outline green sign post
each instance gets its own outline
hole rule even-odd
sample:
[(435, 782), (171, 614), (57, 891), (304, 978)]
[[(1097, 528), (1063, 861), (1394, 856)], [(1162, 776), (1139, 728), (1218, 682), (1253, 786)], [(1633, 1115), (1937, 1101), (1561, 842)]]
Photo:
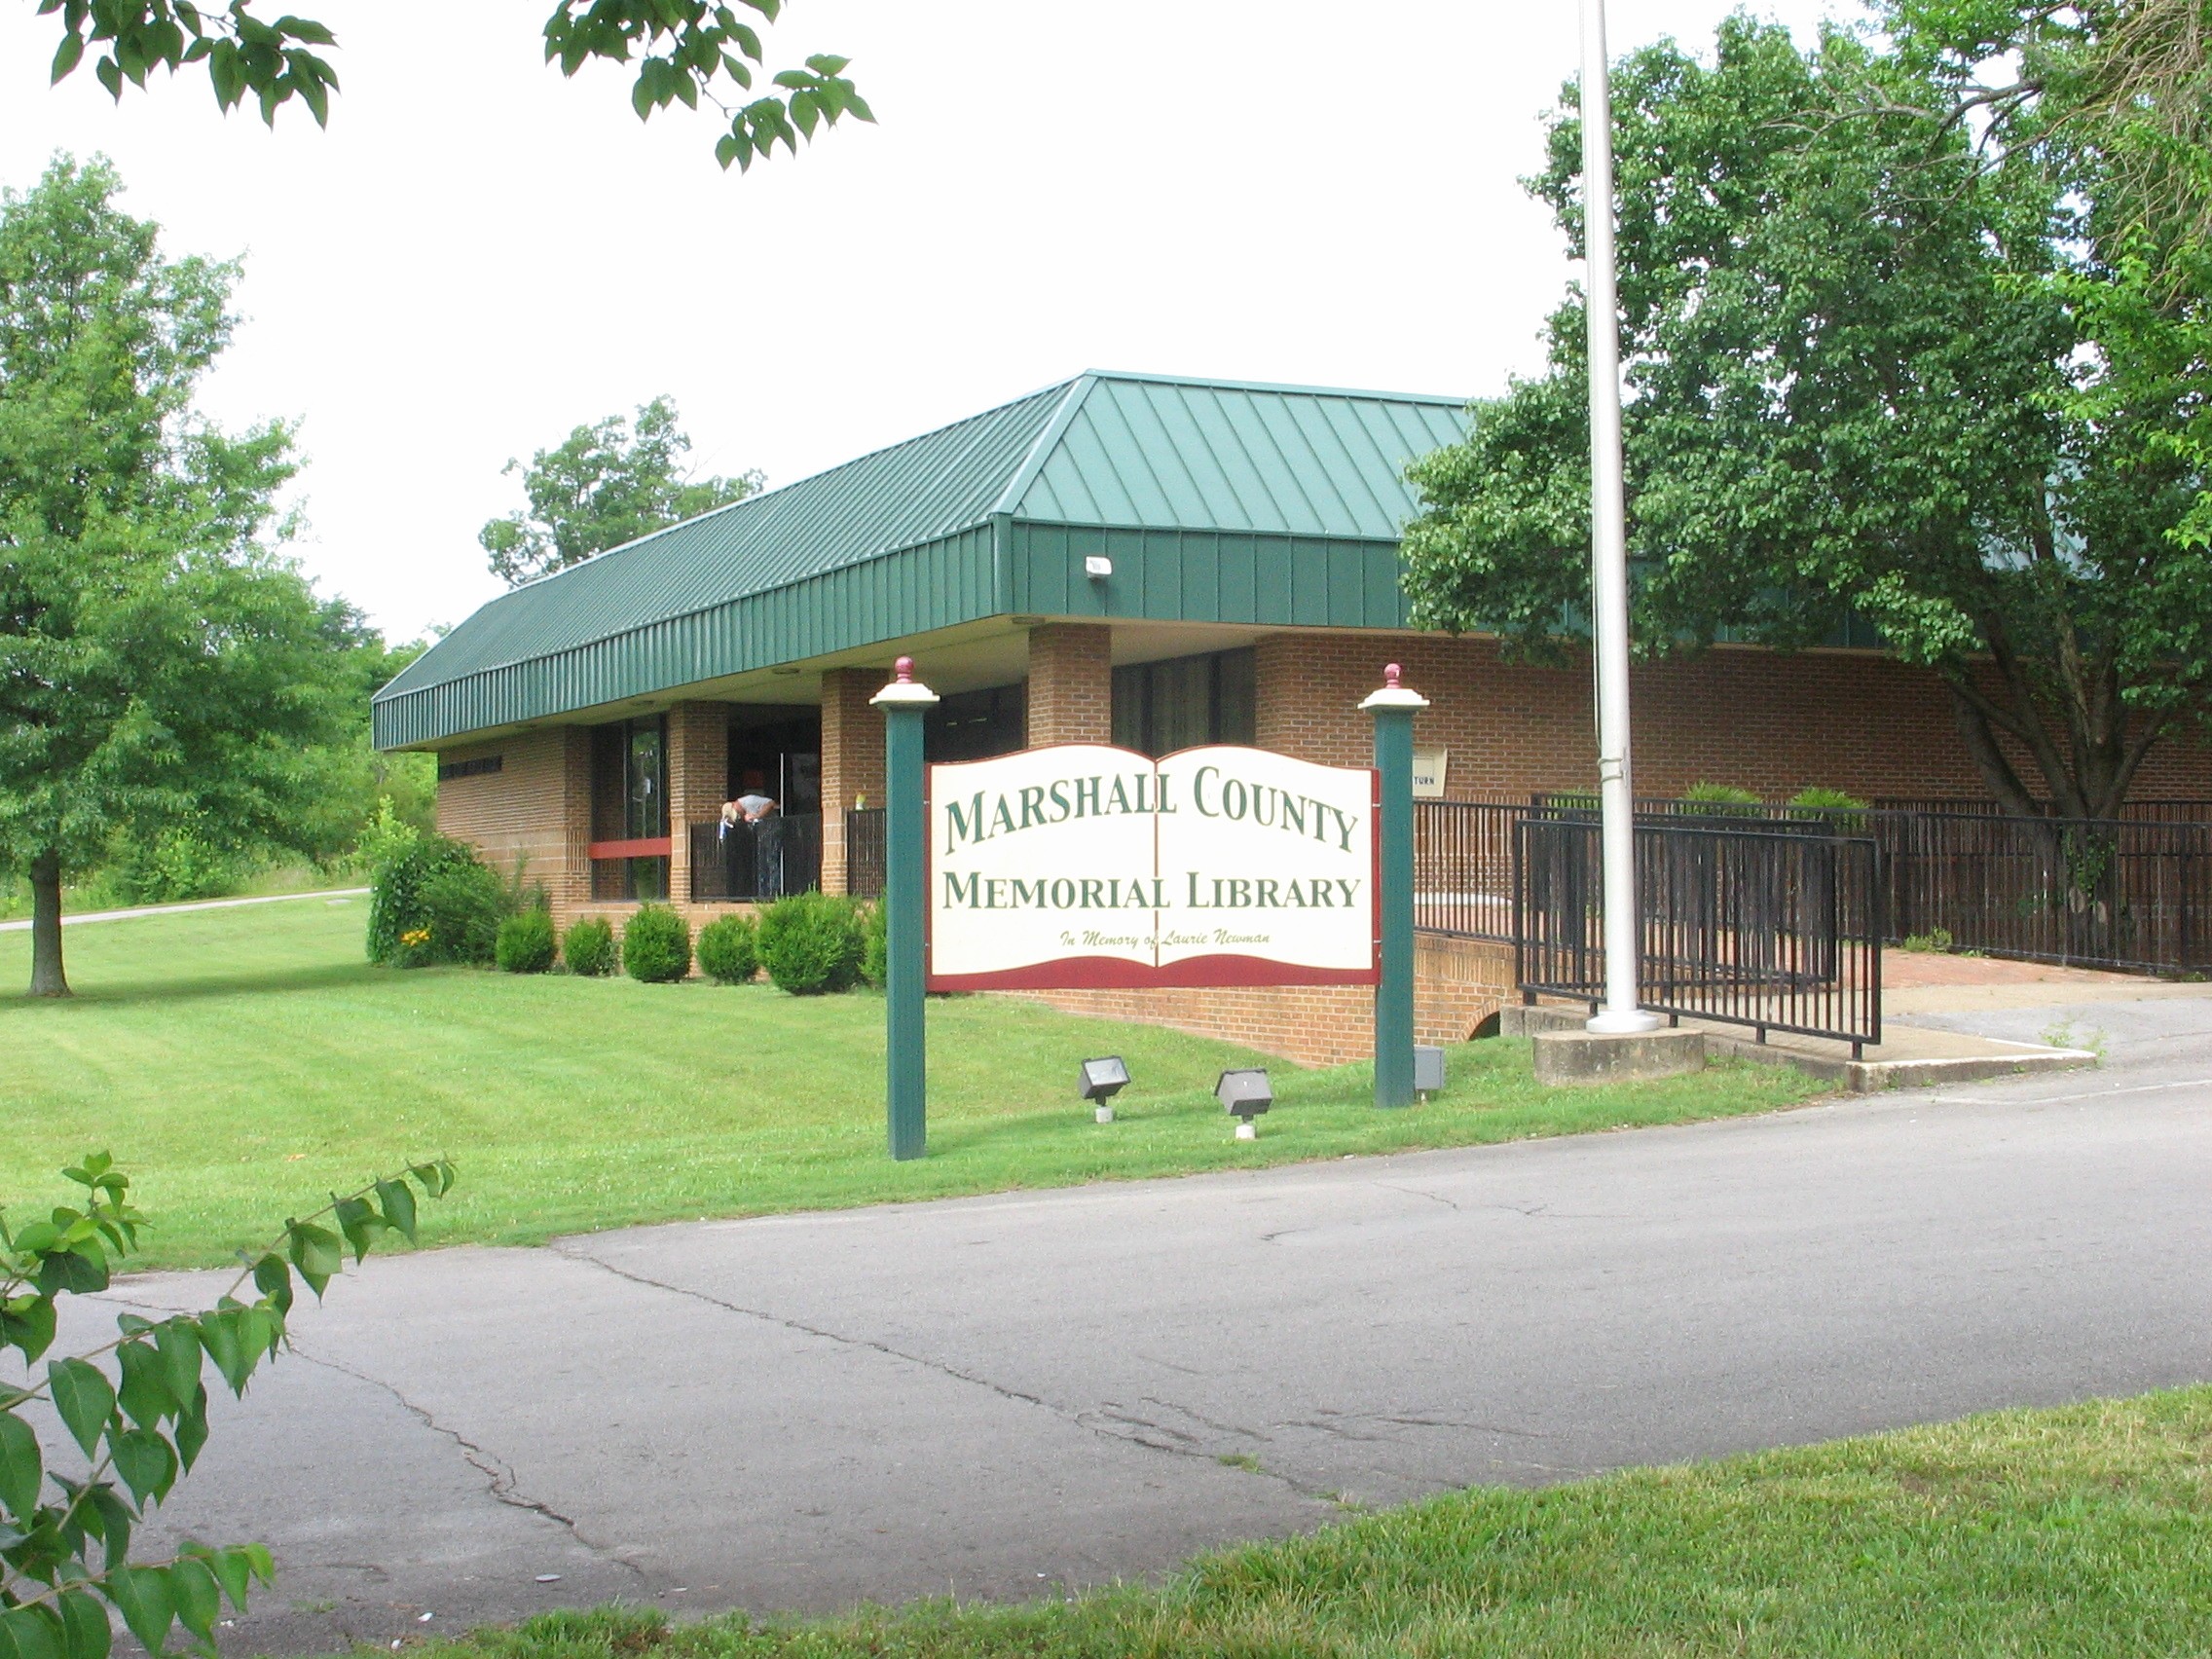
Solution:
[(882, 901), (886, 908), (887, 1107), (889, 1150), (893, 1160), (918, 1159), (926, 1153), (926, 1069), (924, 932), (926, 827), (923, 714), (940, 700), (926, 685), (913, 682), (913, 660), (902, 656), (896, 663), (895, 680), (870, 700), (885, 716), (887, 771), (885, 889)]
[(1374, 1079), (1376, 1106), (1385, 1108), (1409, 1107), (1415, 1103), (1414, 812), (1412, 790), (1414, 717), (1429, 701), (1400, 684), (1401, 667), (1392, 663), (1385, 668), (1385, 684), (1359, 705), (1373, 715), (1381, 800), (1378, 828), (1381, 872), (1378, 912), (1381, 940), (1381, 975), (1376, 996)]

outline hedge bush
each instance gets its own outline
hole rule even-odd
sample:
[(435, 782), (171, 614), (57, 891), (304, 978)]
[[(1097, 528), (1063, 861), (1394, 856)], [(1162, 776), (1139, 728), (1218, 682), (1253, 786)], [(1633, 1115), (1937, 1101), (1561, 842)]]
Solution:
[(374, 873), (366, 945), (371, 961), (405, 967), (436, 962), (491, 962), (499, 923), (509, 908), (508, 892), (496, 873), (484, 866), (468, 844), (438, 836), (423, 836), (398, 851)]
[(671, 906), (650, 903), (643, 905), (627, 921), (622, 934), (622, 959), (625, 972), (643, 983), (666, 983), (683, 979), (691, 968), (691, 938), (688, 926)]
[(509, 891), (498, 873), (472, 858), (465, 864), (456, 864), (435, 873), (423, 882), (420, 895), (431, 939), (427, 947), (433, 961), (488, 967), (494, 964), (498, 928), (514, 908)]
[(562, 940), (562, 957), (570, 973), (586, 977), (608, 977), (617, 966), (615, 942), (611, 927), (603, 917), (588, 917), (571, 925)]
[(510, 916), (499, 925), (495, 950), (497, 966), (504, 972), (518, 974), (543, 974), (551, 969), (556, 955), (556, 935), (550, 915), (544, 909), (533, 906)]
[(858, 906), (849, 899), (808, 892), (782, 898), (761, 910), (757, 929), (759, 961), (776, 986), (793, 995), (808, 995), (848, 990), (860, 975), (865, 952), (864, 923)]
[(865, 943), (860, 977), (870, 986), (879, 989), (885, 986), (887, 976), (887, 906), (879, 901), (868, 907), (865, 925)]
[(1699, 782), (1684, 790), (1679, 798), (1722, 809), (1733, 806), (1755, 807), (1761, 805), (1761, 798), (1756, 793), (1743, 787), (1706, 782)]
[(755, 978), (758, 966), (756, 925), (751, 915), (731, 914), (709, 923), (698, 935), (696, 954), (701, 971), (721, 985), (746, 984)]

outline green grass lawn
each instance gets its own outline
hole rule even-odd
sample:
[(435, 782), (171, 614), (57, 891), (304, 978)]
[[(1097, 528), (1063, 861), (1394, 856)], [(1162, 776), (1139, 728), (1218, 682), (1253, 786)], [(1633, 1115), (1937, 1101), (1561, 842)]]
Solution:
[(1202, 1559), (1167, 1584), (1010, 1608), (931, 1604), (836, 1620), (755, 1626), (739, 1616), (670, 1629), (655, 1612), (620, 1608), (552, 1617), (421, 1649), (423, 1659), (1410, 1659), (1414, 1656), (1960, 1655), (2163, 1655), (2212, 1652), (2212, 1387), (2045, 1412), (2015, 1413), (1686, 1467), (1640, 1470), (1534, 1492), (1483, 1487), (1335, 1527), (1310, 1537), (1249, 1546)]
[[(133, 1195), (159, 1225), (146, 1235), (148, 1264), (203, 1265), (268, 1239), (284, 1219), (408, 1159), (446, 1153), (461, 1165), (460, 1189), (424, 1211), (424, 1242), (519, 1241), (629, 1223), (844, 1205), (1224, 1168), (1716, 1117), (1785, 1107), (1818, 1088), (1787, 1068), (1733, 1065), (1660, 1084), (1553, 1092), (1532, 1082), (1526, 1043), (1498, 1040), (1453, 1050), (1448, 1093), (1407, 1112), (1377, 1112), (1365, 1065), (1306, 1072), (1275, 1061), (1276, 1106), (1255, 1143), (1236, 1143), (1210, 1091), (1218, 1070), (1263, 1057), (1220, 1042), (985, 997), (934, 999), (930, 1007), (931, 1155), (896, 1165), (883, 1155), (883, 1003), (873, 994), (796, 1000), (763, 985), (742, 988), (371, 968), (360, 958), (366, 901), (307, 901), (75, 927), (66, 934), (74, 1000), (37, 1003), (5, 993), (28, 981), (28, 934), (0, 934), (0, 1097), (13, 1128), (0, 1149), (0, 1198), (42, 1208), (61, 1188), (54, 1172), (86, 1150), (109, 1149), (138, 1179)], [(1079, 1059), (1122, 1052), (1135, 1080), (1105, 1127), (1073, 1095)]]

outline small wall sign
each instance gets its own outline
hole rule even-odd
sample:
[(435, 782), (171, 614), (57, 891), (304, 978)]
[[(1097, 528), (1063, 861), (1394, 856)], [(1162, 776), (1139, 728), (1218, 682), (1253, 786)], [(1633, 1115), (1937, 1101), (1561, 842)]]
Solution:
[(1415, 798), (1440, 799), (1444, 797), (1448, 766), (1448, 750), (1442, 747), (1417, 748), (1413, 750), (1412, 792)]
[(1064, 745), (928, 768), (927, 985), (933, 990), (1296, 984), (1378, 982), (1376, 775), (1371, 769), (1328, 767), (1252, 748), (1209, 745), (1155, 760), (1135, 752), (1100, 745)]

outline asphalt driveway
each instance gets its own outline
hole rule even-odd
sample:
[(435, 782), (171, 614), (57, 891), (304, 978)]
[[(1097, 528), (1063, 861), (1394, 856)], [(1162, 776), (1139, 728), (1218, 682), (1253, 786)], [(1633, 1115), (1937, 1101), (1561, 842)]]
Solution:
[[(1995, 1035), (2101, 1034), (2113, 1057), (2104, 1071), (1848, 1101), (1763, 1119), (1050, 1194), (590, 1235), (538, 1251), (464, 1249), (376, 1262), (293, 1320), (297, 1348), (220, 1419), (208, 1452), (163, 1517), (166, 1530), (271, 1542), (283, 1576), (229, 1641), (255, 1651), (337, 1647), (622, 1596), (679, 1607), (820, 1608), (934, 1594), (1017, 1598), (1163, 1569), (1209, 1544), (1323, 1525), (1352, 1503), (1384, 1504), (1474, 1481), (1528, 1482), (2212, 1377), (2212, 999), (2186, 998), (1950, 1015)], [(166, 1275), (120, 1285), (113, 1299), (159, 1308), (211, 1295), (206, 1275)]]

